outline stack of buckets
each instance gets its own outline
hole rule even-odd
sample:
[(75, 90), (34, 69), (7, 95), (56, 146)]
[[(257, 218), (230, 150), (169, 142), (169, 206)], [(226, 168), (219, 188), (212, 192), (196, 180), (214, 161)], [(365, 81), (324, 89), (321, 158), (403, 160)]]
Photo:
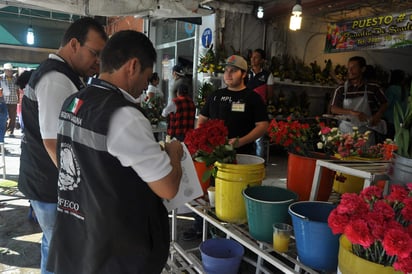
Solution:
[(241, 224), (247, 222), (247, 217), (245, 205), (242, 195), (242, 191), (246, 188), (252, 186), (261, 185), (265, 175), (264, 159), (256, 156), (243, 154), (237, 154), (236, 158), (237, 162), (236, 164), (229, 164), (216, 162), (217, 172), (215, 178), (215, 208), (217, 217), (221, 220), (232, 223)]
[[(237, 154), (237, 164), (214, 163), (217, 171), (215, 178), (215, 207), (217, 217), (224, 221), (240, 224), (248, 222), (249, 232), (256, 240), (268, 242), (272, 242), (273, 228), (273, 223), (289, 223), (291, 216), (299, 261), (314, 269), (322, 271), (335, 271), (337, 267), (337, 259), (339, 244), (339, 235), (333, 235), (327, 223), (328, 216), (336, 206), (326, 202), (297, 201), (299, 197), (295, 192), (282, 188), (261, 185), (265, 175), (264, 159), (251, 155)], [(211, 239), (204, 242), (201, 247), (202, 255), (202, 261), (206, 262), (205, 269), (212, 266), (212, 270), (206, 273), (220, 273), (221, 269), (226, 269), (219, 263), (223, 260), (230, 258), (230, 267), (236, 273), (243, 251), (232, 240), (222, 241)], [(215, 266), (219, 265), (219, 271)]]

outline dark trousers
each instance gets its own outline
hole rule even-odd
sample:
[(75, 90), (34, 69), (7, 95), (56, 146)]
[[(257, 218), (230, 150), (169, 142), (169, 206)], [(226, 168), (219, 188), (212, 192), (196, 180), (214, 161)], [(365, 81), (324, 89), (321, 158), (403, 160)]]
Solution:
[(7, 106), (4, 102), (0, 102), (0, 143), (2, 143), (4, 142), (4, 138), (6, 131), (7, 118), (8, 118)]
[(15, 125), (17, 113), (17, 104), (7, 104), (8, 112), (9, 117), (8, 120), (6, 131), (9, 131), (10, 134), (14, 134)]

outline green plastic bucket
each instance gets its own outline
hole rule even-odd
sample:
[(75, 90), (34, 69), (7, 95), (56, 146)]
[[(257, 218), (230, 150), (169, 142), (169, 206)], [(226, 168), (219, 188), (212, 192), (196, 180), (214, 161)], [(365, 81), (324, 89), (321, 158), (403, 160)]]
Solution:
[(273, 223), (289, 223), (289, 218), (288, 209), (289, 205), (298, 200), (298, 194), (287, 189), (271, 186), (255, 186), (244, 189), (243, 196), (245, 201), (249, 231), (253, 238), (260, 241), (271, 242), (273, 241)]

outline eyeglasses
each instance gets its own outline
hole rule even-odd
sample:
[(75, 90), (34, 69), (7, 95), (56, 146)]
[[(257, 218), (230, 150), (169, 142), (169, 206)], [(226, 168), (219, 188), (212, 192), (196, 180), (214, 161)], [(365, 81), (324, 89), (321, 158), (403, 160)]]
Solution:
[(83, 47), (87, 48), (92, 55), (96, 58), (100, 58), (100, 52), (95, 50), (91, 48), (86, 45), (83, 45)]

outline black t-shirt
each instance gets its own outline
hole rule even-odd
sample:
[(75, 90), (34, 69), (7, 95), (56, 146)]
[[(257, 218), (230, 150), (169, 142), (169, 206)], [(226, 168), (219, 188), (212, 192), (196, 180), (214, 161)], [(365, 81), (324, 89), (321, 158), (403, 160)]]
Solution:
[[(210, 119), (219, 119), (224, 120), (229, 132), (229, 138), (241, 137), (247, 135), (255, 126), (255, 122), (268, 121), (265, 105), (258, 94), (246, 88), (240, 91), (231, 91), (226, 88), (218, 90), (210, 96), (200, 113)], [(237, 153), (254, 153), (253, 146), (253, 142), (242, 147), (237, 149)]]

